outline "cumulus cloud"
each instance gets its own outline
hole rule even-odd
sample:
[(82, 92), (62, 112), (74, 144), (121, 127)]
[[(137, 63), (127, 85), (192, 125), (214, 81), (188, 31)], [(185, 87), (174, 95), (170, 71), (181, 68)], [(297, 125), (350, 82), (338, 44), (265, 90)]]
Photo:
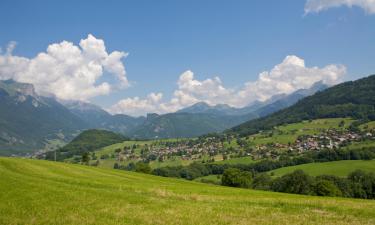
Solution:
[(322, 81), (326, 84), (331, 85), (338, 83), (346, 72), (345, 66), (339, 65), (328, 65), (322, 68), (316, 67), (306, 67), (304, 60), (296, 56), (288, 56), (279, 64), (275, 66), (271, 70), (260, 73), (257, 80), (248, 82), (242, 87), (237, 89), (225, 87), (219, 77), (200, 81), (194, 78), (193, 72), (189, 70), (181, 74), (177, 82), (177, 88), (174, 92), (173, 97), (169, 100), (163, 100), (161, 92), (157, 94), (151, 93), (147, 98), (143, 99), (138, 97), (123, 99), (108, 110), (113, 113), (121, 113), (133, 115), (143, 115), (148, 112), (166, 113), (175, 111), (198, 102), (205, 102), (211, 105), (222, 104), (227, 104), (234, 107), (243, 107), (257, 100), (264, 101), (277, 94), (289, 94), (299, 89), (305, 89), (311, 87), (315, 82)]
[(120, 114), (125, 112), (125, 114), (138, 116), (139, 115), (143, 115), (148, 112), (163, 112), (165, 111), (161, 109), (161, 105), (162, 93), (151, 93), (144, 99), (140, 99), (139, 97), (129, 98), (121, 100), (117, 103), (111, 107), (110, 111), (115, 114)]
[[(0, 79), (13, 79), (20, 82), (30, 83), (34, 84), (36, 91), (42, 95), (52, 95), (64, 100), (87, 100), (96, 96), (109, 94), (112, 89), (117, 88), (123, 88), (129, 85), (126, 75), (125, 68), (122, 59), (128, 55), (124, 52), (116, 51), (108, 53), (103, 40), (95, 38), (93, 35), (89, 34), (87, 38), (80, 41), (79, 46), (74, 45), (72, 42), (64, 41), (49, 45), (46, 51), (38, 54), (33, 58), (14, 56), (12, 52), (15, 46), (14, 42), (10, 43), (5, 53), (0, 54)], [(118, 82), (111, 84), (107, 82), (99, 82), (99, 79), (106, 73), (116, 76)]]
[(363, 8), (366, 12), (366, 13), (373, 14), (375, 13), (375, 0), (307, 0), (306, 4), (305, 5), (305, 12), (306, 14), (311, 13), (317, 13), (324, 10), (334, 7), (338, 7), (343, 6), (351, 7), (355, 6)]

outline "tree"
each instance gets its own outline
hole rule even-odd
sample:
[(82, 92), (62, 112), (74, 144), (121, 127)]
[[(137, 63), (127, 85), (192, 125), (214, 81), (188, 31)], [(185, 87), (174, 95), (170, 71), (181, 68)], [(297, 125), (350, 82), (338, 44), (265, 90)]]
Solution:
[(340, 190), (338, 188), (333, 182), (326, 180), (318, 180), (315, 186), (315, 193), (319, 196), (342, 196), (342, 194)]
[(135, 170), (136, 172), (147, 173), (147, 174), (151, 173), (151, 166), (150, 168), (149, 164), (142, 162), (137, 162), (135, 166)]
[(222, 176), (222, 185), (236, 187), (248, 188), (251, 187), (252, 176), (250, 172), (242, 171), (236, 168), (230, 168), (225, 170)]
[(311, 194), (313, 190), (312, 191), (313, 183), (313, 179), (308, 175), (301, 170), (295, 170), (294, 172), (285, 175), (280, 178), (276, 178), (273, 182), (271, 188), (271, 189), (275, 191), (282, 192), (300, 194)]
[(269, 190), (272, 182), (272, 178), (266, 173), (259, 173), (261, 174), (257, 174), (253, 179), (252, 184), (252, 188), (256, 189), (265, 190)]
[(81, 160), (82, 164), (86, 164), (87, 166), (88, 162), (89, 164), (90, 158), (89, 152), (86, 152), (82, 153), (82, 155)]
[(368, 173), (361, 170), (356, 170), (348, 175), (348, 179), (354, 183), (353, 186), (354, 197), (373, 199), (375, 198), (375, 174), (373, 173)]

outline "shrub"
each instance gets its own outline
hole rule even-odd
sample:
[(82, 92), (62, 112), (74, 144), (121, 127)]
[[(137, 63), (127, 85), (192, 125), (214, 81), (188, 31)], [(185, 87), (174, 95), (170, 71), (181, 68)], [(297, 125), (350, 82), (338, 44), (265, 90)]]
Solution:
[(137, 162), (135, 165), (135, 171), (137, 172), (146, 173), (148, 173), (146, 174), (151, 173), (151, 166), (150, 168), (149, 164), (142, 162)]
[(342, 194), (340, 190), (338, 188), (332, 181), (324, 180), (318, 180), (315, 186), (315, 191), (316, 195), (321, 196), (341, 196)]
[(278, 192), (282, 192), (300, 194), (310, 194), (314, 191), (312, 190), (313, 184), (313, 178), (308, 175), (301, 170), (297, 170), (292, 173), (288, 174), (285, 175), (280, 178), (276, 178), (273, 182), (271, 188), (273, 190)]
[(234, 168), (230, 168), (225, 170), (222, 176), (222, 185), (236, 187), (240, 187), (247, 188), (251, 187), (252, 175), (250, 172), (242, 171), (238, 169)]

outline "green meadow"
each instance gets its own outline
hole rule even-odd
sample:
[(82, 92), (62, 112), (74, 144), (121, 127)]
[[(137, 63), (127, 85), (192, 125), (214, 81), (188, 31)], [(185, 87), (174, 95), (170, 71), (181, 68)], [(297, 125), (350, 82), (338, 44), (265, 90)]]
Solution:
[(274, 176), (281, 176), (294, 171), (298, 169), (302, 170), (308, 174), (313, 176), (324, 175), (322, 174), (329, 175), (333, 175), (337, 176), (344, 177), (355, 170), (359, 169), (370, 172), (375, 172), (375, 160), (367, 160), (369, 161), (361, 160), (343, 160), (341, 161), (337, 161), (318, 163), (312, 163), (299, 165), (295, 166), (285, 167), (268, 172)]
[(258, 191), (218, 186), (189, 181), (159, 177), (131, 172), (98, 168), (74, 164), (34, 160), (10, 158), (0, 158), (0, 224), (14, 225), (19, 224), (80, 224), (179, 224), (318, 224), (375, 224), (375, 201), (369, 200), (306, 196)]

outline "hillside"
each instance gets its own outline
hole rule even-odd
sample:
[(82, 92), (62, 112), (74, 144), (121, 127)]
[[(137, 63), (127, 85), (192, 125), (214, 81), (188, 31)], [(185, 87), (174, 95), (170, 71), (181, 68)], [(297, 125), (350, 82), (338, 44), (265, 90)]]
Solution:
[(127, 115), (121, 114), (112, 115), (98, 106), (93, 104), (79, 101), (64, 101), (63, 105), (67, 108), (74, 114), (87, 124), (89, 126), (86, 128), (97, 129), (105, 129), (124, 134), (127, 134), (135, 128), (141, 125), (145, 121), (146, 117), (132, 117)]
[[(90, 152), (103, 147), (128, 140), (128, 139), (121, 135), (110, 131), (93, 129), (91, 130), (87, 130), (81, 133), (68, 144), (61, 148), (56, 151), (57, 160), (60, 160), (72, 157), (75, 155), (80, 155), (86, 152)], [(49, 159), (54, 159), (54, 152), (48, 152), (46, 158)]]
[(48, 98), (39, 96), (35, 93), (33, 85), (15, 82), (11, 80), (0, 81), (0, 155), (6, 155), (24, 153), (44, 148), (48, 141), (57, 139), (67, 141), (71, 140), (76, 132), (86, 126), (85, 122), (81, 120), (62, 105), (52, 98)]
[(308, 174), (313, 176), (326, 175), (333, 175), (343, 177), (347, 176), (351, 172), (355, 171), (356, 169), (360, 169), (366, 171), (371, 172), (375, 171), (375, 160), (341, 160), (343, 161), (338, 161), (318, 163), (312, 163), (299, 165), (295, 166), (285, 167), (279, 169), (273, 170), (268, 173), (272, 174), (271, 173), (275, 176), (281, 176), (294, 171), (298, 169), (302, 170)]
[(375, 120), (375, 75), (373, 75), (368, 77), (353, 81), (346, 82), (327, 89), (305, 98), (299, 101), (294, 105), (285, 109), (265, 117), (249, 121), (233, 128), (228, 131), (244, 135), (254, 134), (262, 130), (268, 130), (279, 125), (293, 123), (311, 119), (324, 118), (351, 117), (355, 119), (370, 120)]
[(289, 106), (295, 103), (299, 100), (305, 97), (327, 88), (327, 86), (320, 82), (317, 82), (307, 89), (300, 89), (288, 95), (277, 95), (266, 101), (262, 102), (255, 102), (247, 107), (239, 108), (235, 108), (224, 104), (220, 104), (213, 106), (203, 102), (200, 102), (186, 108), (180, 110), (175, 113), (171, 113), (157, 116), (147, 120), (141, 125), (137, 127), (131, 132), (128, 134), (133, 137), (145, 139), (164, 138), (196, 137), (205, 134), (215, 132), (221, 132), (229, 128), (251, 119), (262, 117)]
[(318, 197), (286, 194), (223, 187), (128, 172), (95, 168), (86, 166), (44, 161), (9, 158), (0, 158), (0, 220), (0, 224), (107, 224), (256, 224), (371, 224), (375, 223), (375, 202), (366, 200)]

